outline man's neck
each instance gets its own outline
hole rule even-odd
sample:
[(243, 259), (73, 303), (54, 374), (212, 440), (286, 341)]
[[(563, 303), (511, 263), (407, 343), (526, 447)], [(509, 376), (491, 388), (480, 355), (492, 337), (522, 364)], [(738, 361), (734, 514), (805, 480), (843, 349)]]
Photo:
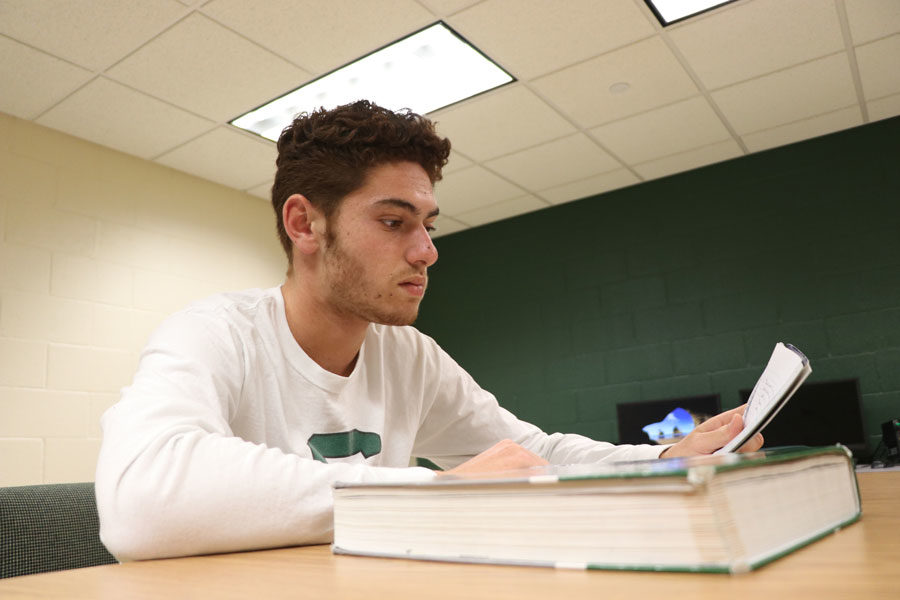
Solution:
[(319, 301), (291, 275), (281, 288), (287, 321), (293, 337), (308, 356), (326, 370), (339, 375), (346, 376), (352, 373), (369, 324), (361, 319), (338, 315), (325, 304)]

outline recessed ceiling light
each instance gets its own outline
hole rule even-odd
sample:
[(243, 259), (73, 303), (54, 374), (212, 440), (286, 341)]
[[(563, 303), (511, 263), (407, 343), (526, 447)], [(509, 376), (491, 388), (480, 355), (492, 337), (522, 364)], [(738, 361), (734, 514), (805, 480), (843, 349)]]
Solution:
[(722, 5), (737, 1), (738, 0), (645, 0), (657, 18), (664, 27), (673, 23), (680, 21)]
[(408, 108), (417, 113), (424, 114), (514, 81), (513, 77), (441, 22), (439, 22), (299, 87), (293, 91), (231, 121), (232, 125), (250, 131), (274, 141), (298, 113), (312, 111), (321, 107), (328, 109), (361, 99), (367, 99), (392, 110)]

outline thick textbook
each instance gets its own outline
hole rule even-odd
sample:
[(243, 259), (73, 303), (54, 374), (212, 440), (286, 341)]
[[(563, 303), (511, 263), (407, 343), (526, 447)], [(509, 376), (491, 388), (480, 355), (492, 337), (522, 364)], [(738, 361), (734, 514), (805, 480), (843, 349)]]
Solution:
[(444, 475), (427, 482), (334, 485), (334, 553), (432, 560), (599, 569), (726, 572), (737, 573), (754, 569), (858, 520), (862, 510), (850, 451), (841, 446), (815, 448), (795, 447), (739, 454), (530, 469), (476, 476)]

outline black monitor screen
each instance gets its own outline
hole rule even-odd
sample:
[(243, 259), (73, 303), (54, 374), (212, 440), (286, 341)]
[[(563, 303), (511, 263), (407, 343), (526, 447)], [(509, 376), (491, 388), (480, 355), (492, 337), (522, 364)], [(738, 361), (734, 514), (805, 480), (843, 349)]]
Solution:
[[(850, 379), (828, 382), (804, 383), (762, 432), (766, 447), (793, 445), (819, 446), (840, 443), (848, 447), (858, 460), (867, 460), (868, 453), (861, 413), (861, 404), (858, 379)], [(740, 390), (741, 397), (745, 402), (749, 397), (751, 390)]]
[(669, 444), (677, 441), (689, 433), (693, 427), (720, 412), (719, 394), (703, 396), (617, 404), (619, 444)]

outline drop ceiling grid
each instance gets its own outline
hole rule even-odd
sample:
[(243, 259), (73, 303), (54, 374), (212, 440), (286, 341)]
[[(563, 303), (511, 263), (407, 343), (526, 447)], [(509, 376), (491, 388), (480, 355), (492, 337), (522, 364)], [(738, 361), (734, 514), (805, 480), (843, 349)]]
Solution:
[(834, 2), (818, 0), (757, 0), (750, 3), (738, 3), (729, 10), (698, 21), (686, 21), (668, 31), (668, 35), (697, 74), (705, 87), (712, 90), (754, 78), (844, 49), (844, 43)]
[(477, 208), (454, 217), (459, 222), (472, 227), (486, 224), (548, 207), (548, 203), (532, 195), (527, 195), (505, 200)]
[(220, 127), (177, 148), (159, 157), (156, 162), (241, 190), (246, 190), (260, 185), (261, 180), (271, 180), (274, 176), (276, 152), (275, 146), (265, 141), (251, 138), (231, 129)]
[(561, 185), (613, 170), (621, 166), (619, 162), (592, 142), (590, 138), (580, 132), (572, 135), (525, 150), (486, 162), (487, 167), (512, 181), (518, 182), (530, 191), (535, 192)]
[[(215, 122), (195, 115), (104, 77), (97, 77), (36, 119), (38, 124), (64, 131), (72, 135), (146, 159), (151, 159), (215, 127)], [(128, 144), (122, 144), (121, 131), (136, 130), (146, 132), (139, 137), (129, 138)]]
[[(435, 15), (414, 0), (380, 0), (373, 2), (354, 0), (305, 1), (289, 0), (268, 0), (264, 2), (248, 2), (244, 0), (211, 0), (200, 9), (204, 15), (227, 27), (275, 54), (282, 57), (315, 76), (331, 71), (392, 41), (428, 25), (436, 19)], [(304, 82), (296, 81), (293, 88)]]
[(37, 2), (30, 0), (17, 0), (0, 3), (0, 33), (95, 72), (105, 69), (155, 37), (188, 12), (185, 6), (173, 0), (132, 0), (128, 2)]
[(712, 92), (713, 98), (734, 128), (740, 134), (748, 134), (832, 111), (858, 102), (850, 71), (847, 53), (840, 52), (813, 61), (743, 82)]
[(3, 92), (0, 96), (0, 110), (17, 117), (28, 120), (33, 119), (90, 80), (93, 75), (90, 71), (42, 51), (4, 36), (0, 35), (0, 80)]
[(511, 199), (526, 194), (526, 190), (480, 165), (474, 165), (446, 175), (442, 181), (436, 186), (435, 193), (440, 206), (442, 214), (454, 217), (480, 207)]
[(648, 17), (632, 1), (605, 2), (598, 6), (597, 0), (566, 0), (564, 4), (552, 1), (488, 0), (449, 17), (446, 21), (477, 47), (514, 73), (517, 78), (525, 81), (654, 35), (654, 29)]
[(482, 0), (418, 0), (418, 2), (430, 10), (436, 15), (448, 17), (469, 7), (481, 1)]
[(745, 151), (732, 139), (722, 141), (690, 149), (679, 153), (664, 156), (634, 165), (633, 169), (645, 180), (658, 178), (689, 170), (743, 155)]
[(436, 112), (433, 115), (440, 133), (449, 137), (454, 147), (467, 158), (477, 161), (485, 161), (557, 139), (568, 134), (575, 133), (576, 129), (571, 123), (531, 91), (518, 82)]
[(553, 204), (559, 204), (584, 198), (639, 183), (641, 179), (633, 170), (623, 168), (618, 169), (562, 185), (553, 187), (540, 191), (538, 195), (543, 199)]
[(896, 34), (856, 47), (856, 56), (864, 95), (866, 99), (877, 99), (892, 95), (900, 91), (900, 34)]
[(855, 44), (861, 44), (894, 34), (900, 30), (900, 3), (895, 0), (843, 0), (846, 11), (852, 36)]
[[(194, 113), (219, 122), (225, 121), (258, 104), (260, 97), (270, 98), (312, 76), (291, 63), (213, 21), (196, 11), (105, 72), (109, 77), (146, 93), (151, 93)], [(253, 85), (246, 85), (252, 77)]]
[(744, 135), (742, 139), (749, 150), (755, 152), (779, 146), (825, 133), (829, 133), (857, 126), (863, 124), (863, 119), (859, 105), (855, 102), (853, 105), (806, 119), (796, 121), (779, 126)]
[[(546, 0), (385, 0), (376, 8), (358, 8), (357, 0), (336, 0), (325, 13), (312, 1), (274, 0), (255, 13), (238, 0), (136, 0), (131, 4), (142, 18), (130, 18), (99, 1), (83, 3), (84, 12), (46, 11), (27, 1), (0, 4), (0, 82), (8, 91), (0, 97), (0, 110), (266, 198), (271, 184), (273, 145), (226, 125), (230, 118), (357, 56), (442, 18), (519, 78), (519, 82), (434, 113), (440, 130), (454, 141), (453, 159), (437, 192), (452, 230), (559, 202), (589, 196), (651, 178), (853, 126), (900, 113), (900, 3), (896, 0), (741, 0), (663, 30), (641, 0), (607, 0), (601, 17), (593, 0), (568, 0), (565, 10)], [(619, 97), (611, 94), (608, 87), (623, 80), (632, 88)], [(306, 32), (309, 39), (293, 44), (295, 31)], [(226, 157), (218, 165), (199, 150)], [(668, 113), (680, 122), (653, 121)], [(254, 57), (269, 65), (258, 74)]]
[(870, 118), (874, 120), (886, 119), (900, 114), (900, 94), (896, 94), (887, 97), (867, 102), (866, 104)]

